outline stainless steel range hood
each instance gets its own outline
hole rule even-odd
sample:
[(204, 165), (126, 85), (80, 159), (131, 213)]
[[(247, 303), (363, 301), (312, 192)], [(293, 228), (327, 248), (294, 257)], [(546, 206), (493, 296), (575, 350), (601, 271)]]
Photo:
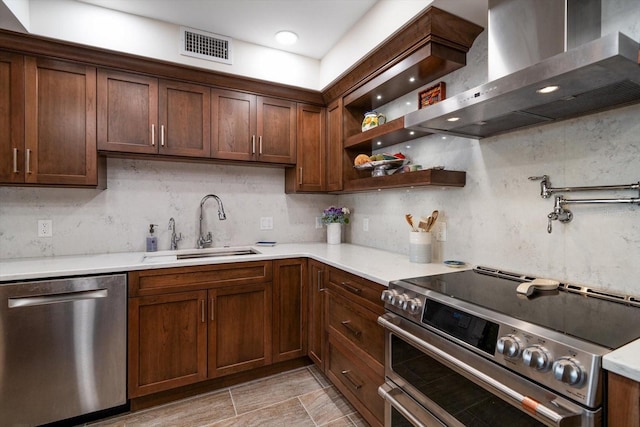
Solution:
[[(640, 102), (640, 44), (623, 34), (615, 33), (583, 44), (448, 99), (405, 116), (405, 128), (476, 138), (482, 138), (537, 124), (574, 117), (622, 105)], [(557, 86), (557, 90), (547, 94), (536, 92), (542, 87)]]

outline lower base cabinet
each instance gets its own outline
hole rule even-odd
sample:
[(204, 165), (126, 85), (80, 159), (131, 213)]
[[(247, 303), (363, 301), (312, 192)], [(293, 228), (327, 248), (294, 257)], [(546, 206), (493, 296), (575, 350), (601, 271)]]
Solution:
[(609, 372), (608, 374), (608, 388), (607, 417), (608, 425), (612, 427), (636, 427), (640, 426), (640, 383), (628, 378)]
[(208, 377), (213, 378), (252, 369), (270, 364), (272, 359), (271, 354), (272, 339), (271, 334), (271, 304), (272, 296), (271, 283), (265, 284), (241, 285), (209, 290), (208, 331)]
[(327, 338), (324, 360), (325, 372), (328, 377), (371, 426), (382, 426), (384, 422), (384, 400), (377, 394), (378, 387), (384, 383), (384, 330), (377, 322), (377, 318), (385, 312), (380, 297), (383, 289), (381, 285), (332, 267), (328, 267), (326, 285), (327, 295), (324, 301), (324, 322)]

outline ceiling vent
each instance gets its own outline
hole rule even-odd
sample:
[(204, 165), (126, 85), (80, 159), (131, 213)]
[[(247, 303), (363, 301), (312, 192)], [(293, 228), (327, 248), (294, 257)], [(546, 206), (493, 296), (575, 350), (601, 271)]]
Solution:
[(211, 61), (220, 62), (228, 64), (232, 64), (232, 39), (228, 37), (189, 28), (181, 27), (181, 36), (180, 55), (189, 56)]

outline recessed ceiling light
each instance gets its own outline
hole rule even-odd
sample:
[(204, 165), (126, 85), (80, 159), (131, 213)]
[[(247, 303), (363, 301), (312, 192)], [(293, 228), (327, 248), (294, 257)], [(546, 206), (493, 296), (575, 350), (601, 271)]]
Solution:
[(457, 117), (451, 117), (447, 119), (447, 121), (452, 122), (458, 121), (461, 118)]
[(379, 141), (377, 143), (378, 147), (380, 145), (382, 145), (382, 143), (383, 142)]
[(377, 95), (376, 99), (380, 100), (381, 98), (382, 100), (382, 95)]
[(411, 102), (409, 101), (405, 103), (407, 104), (405, 105), (411, 105)]
[(411, 147), (411, 145), (406, 145), (406, 149), (410, 149)]
[(409, 134), (409, 135), (413, 135), (416, 133), (414, 131), (410, 131)]
[(409, 82), (415, 82), (415, 77), (410, 77), (409, 80)]
[(283, 45), (291, 45), (297, 42), (298, 38), (297, 34), (291, 31), (280, 31), (275, 34), (275, 38), (277, 42)]
[(550, 85), (536, 90), (536, 92), (542, 94), (546, 94), (551, 93), (558, 90), (559, 88), (559, 86), (554, 85)]

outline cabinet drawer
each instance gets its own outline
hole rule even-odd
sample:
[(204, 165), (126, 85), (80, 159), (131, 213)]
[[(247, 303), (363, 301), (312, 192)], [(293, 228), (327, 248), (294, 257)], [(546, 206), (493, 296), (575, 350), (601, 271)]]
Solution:
[(384, 312), (383, 305), (381, 298), (381, 292), (385, 289), (383, 286), (360, 277), (334, 268), (329, 268), (329, 288), (337, 293), (342, 295), (351, 300), (357, 301), (360, 304), (364, 305), (374, 312), (381, 314)]
[[(378, 387), (384, 383), (384, 377), (381, 375), (377, 375), (360, 362), (357, 356), (331, 339), (330, 338), (328, 353), (328, 375), (333, 381), (337, 388), (343, 393), (365, 418), (370, 424), (375, 425), (375, 420), (382, 426), (384, 414), (384, 402), (377, 392)], [(354, 397), (358, 401), (353, 401)]]
[(378, 314), (360, 306), (338, 295), (330, 294), (328, 301), (328, 325), (330, 329), (330, 333), (336, 333), (341, 335), (372, 357), (381, 364), (384, 364), (384, 329), (377, 322)]
[(129, 297), (159, 294), (178, 291), (207, 289), (217, 287), (242, 284), (243, 285), (270, 282), (272, 278), (272, 261), (250, 261), (246, 262), (160, 269), (129, 272)]

